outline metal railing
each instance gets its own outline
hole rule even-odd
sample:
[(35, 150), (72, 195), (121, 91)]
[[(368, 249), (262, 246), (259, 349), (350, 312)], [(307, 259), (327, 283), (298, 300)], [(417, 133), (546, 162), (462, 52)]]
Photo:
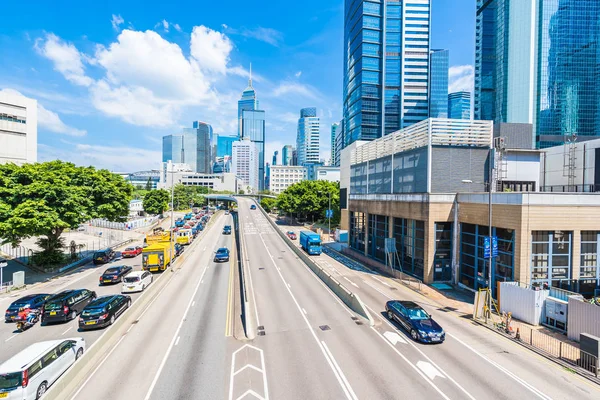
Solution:
[(6, 281), (8, 282), (3, 282), (0, 286), (0, 293), (4, 292), (7, 293), (13, 285), (13, 281)]
[(577, 184), (575, 185), (555, 185), (541, 186), (540, 189), (541, 192), (547, 192), (570, 193), (592, 193), (600, 191), (600, 186), (592, 184)]

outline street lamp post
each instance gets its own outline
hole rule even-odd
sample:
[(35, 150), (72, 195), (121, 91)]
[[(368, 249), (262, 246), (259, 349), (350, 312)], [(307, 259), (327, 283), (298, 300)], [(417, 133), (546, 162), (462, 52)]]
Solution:
[(328, 217), (328, 235), (329, 243), (331, 240), (331, 192), (329, 192), (329, 198)]

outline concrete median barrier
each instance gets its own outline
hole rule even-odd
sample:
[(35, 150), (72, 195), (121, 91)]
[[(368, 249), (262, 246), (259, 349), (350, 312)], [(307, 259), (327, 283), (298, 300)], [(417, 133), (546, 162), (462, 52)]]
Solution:
[(366, 307), (357, 294), (355, 294), (349, 290), (313, 261), (308, 254), (296, 246), (294, 244), (279, 228), (259, 204), (258, 207), (274, 229), (284, 241), (307, 266), (353, 311), (367, 319), (370, 325), (374, 326), (374, 320), (368, 311)]

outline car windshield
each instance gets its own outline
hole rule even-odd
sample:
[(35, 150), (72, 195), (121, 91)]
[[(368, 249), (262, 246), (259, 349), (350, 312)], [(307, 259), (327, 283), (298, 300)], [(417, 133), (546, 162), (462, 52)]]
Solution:
[(140, 277), (136, 276), (134, 277), (126, 277), (124, 278), (124, 282), (129, 283), (133, 283), (138, 282), (140, 281)]
[(53, 302), (48, 302), (44, 307), (45, 310), (57, 310), (61, 308), (62, 308), (62, 301), (51, 301)]
[(104, 308), (102, 307), (97, 307), (93, 308), (87, 308), (83, 310), (82, 315), (83, 316), (95, 316), (100, 315), (104, 313)]
[(429, 319), (429, 315), (422, 309), (416, 308), (412, 308), (414, 309), (408, 309), (407, 311), (410, 319), (415, 320), (420, 320)]
[(224, 248), (221, 248), (217, 250), (217, 254), (227, 254), (228, 250)]
[(96, 252), (93, 257), (96, 258), (100, 258), (105, 256), (105, 253), (103, 252)]
[(109, 268), (103, 273), (106, 275), (114, 275), (119, 273), (121, 269), (119, 268)]
[(15, 389), (21, 385), (21, 380), (22, 374), (19, 372), (0, 374), (0, 390), (10, 390)]
[(124, 250), (126, 251), (135, 251), (135, 248), (131, 247), (129, 247)]
[(10, 309), (17, 309), (23, 307), (27, 305), (31, 305), (33, 299), (29, 299), (27, 300), (23, 300), (17, 301), (10, 305), (9, 308)]

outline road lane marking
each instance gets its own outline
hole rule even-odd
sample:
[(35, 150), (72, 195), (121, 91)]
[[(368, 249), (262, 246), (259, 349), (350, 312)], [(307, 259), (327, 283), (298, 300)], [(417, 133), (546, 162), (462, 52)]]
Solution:
[(72, 327), (70, 327), (64, 331), (61, 335), (64, 335), (72, 329)]
[(177, 346), (180, 340), (180, 336), (178, 336), (175, 343), (175, 346)]
[(193, 302), (192, 303), (192, 307), (196, 306), (195, 305), (195, 301)]
[[(246, 248), (247, 248), (246, 240), (245, 236), (246, 234), (243, 229), (239, 230), (245, 234), (241, 236), (240, 245), (242, 258), (245, 262), (247, 268), (249, 281), (250, 285), (250, 290), (251, 290), (254, 307), (255, 317), (257, 326), (261, 325), (260, 323), (257, 303), (256, 300), (250, 264)], [(247, 298), (246, 301), (247, 303)]]
[(306, 310), (303, 308), (302, 307), (302, 311), (305, 313), (303, 314), (307, 314)]
[(357, 288), (358, 288), (358, 285), (352, 281), (348, 278), (344, 276), (343, 278), (349, 282), (351, 284)]
[(14, 335), (5, 340), (5, 342), (8, 342), (9, 341), (18, 335), (19, 334), (14, 334)]
[(422, 361), (418, 361), (416, 365), (416, 366), (424, 372), (432, 381), (437, 377), (446, 378), (439, 370), (430, 363), (428, 362)]
[(394, 345), (398, 343), (407, 344), (406, 340), (399, 335), (398, 333), (389, 331), (387, 331), (382, 335)]
[(321, 341), (321, 342), (327, 353), (331, 359), (340, 376), (348, 389), (349, 393), (353, 399), (358, 400), (358, 399), (350, 384), (338, 364), (333, 355), (324, 341)]
[(372, 277), (381, 283), (389, 287), (391, 287), (391, 285), (384, 281), (374, 276)]

